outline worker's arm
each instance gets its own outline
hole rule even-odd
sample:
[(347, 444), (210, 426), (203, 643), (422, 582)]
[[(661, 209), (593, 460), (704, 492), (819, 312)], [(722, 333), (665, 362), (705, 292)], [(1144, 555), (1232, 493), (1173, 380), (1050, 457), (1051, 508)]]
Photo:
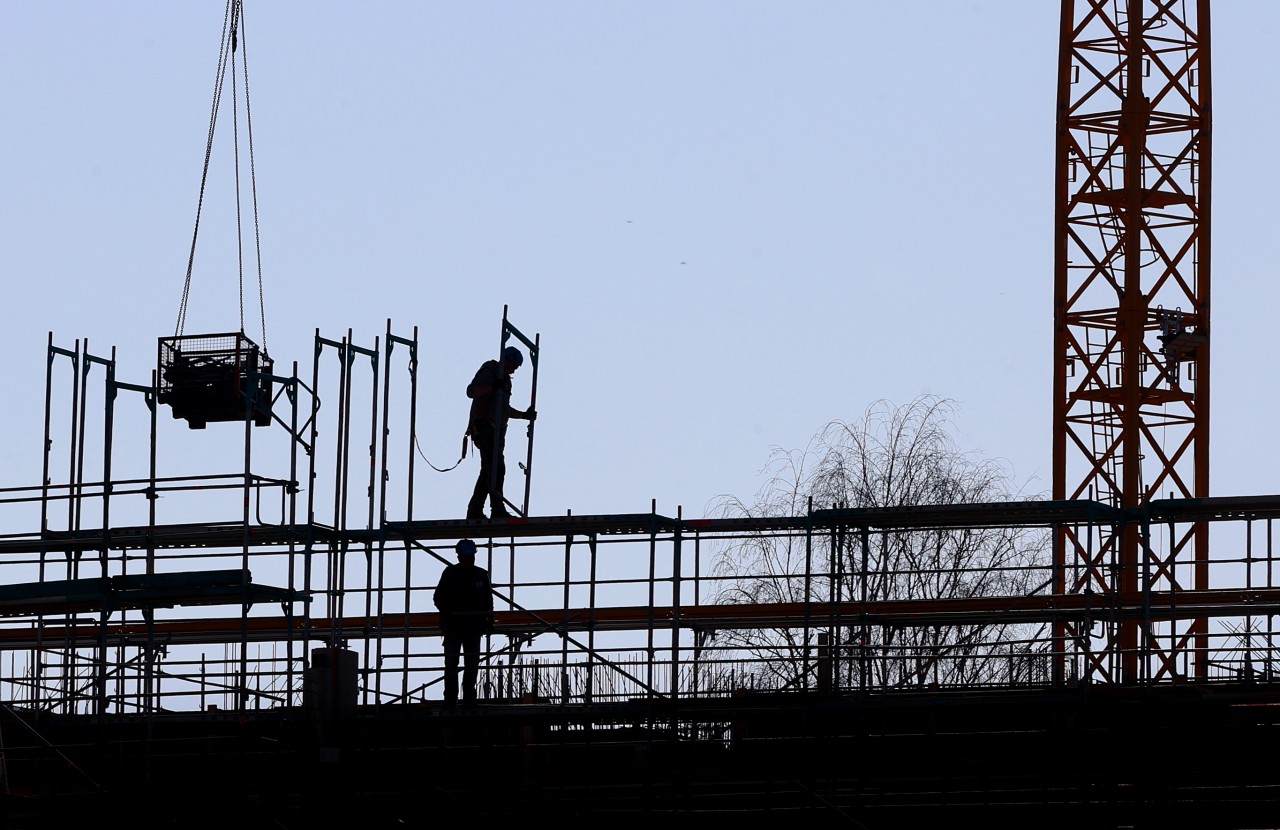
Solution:
[(443, 614), (453, 610), (453, 588), (451, 584), (451, 574), (447, 567), (439, 581), (433, 594), (433, 602), (437, 609)]
[(485, 633), (492, 634), (494, 623), (494, 612), (493, 593), (492, 586), (489, 575), (486, 573), (485, 579), (486, 595), (486, 610), (484, 618), (485, 624)]

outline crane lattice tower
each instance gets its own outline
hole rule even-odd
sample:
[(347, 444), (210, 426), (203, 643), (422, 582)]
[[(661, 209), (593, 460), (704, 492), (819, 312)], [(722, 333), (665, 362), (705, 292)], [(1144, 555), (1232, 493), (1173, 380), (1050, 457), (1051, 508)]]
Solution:
[[(1117, 509), (1135, 510), (1158, 498), (1203, 498), (1209, 496), (1210, 121), (1209, 0), (1063, 0), (1057, 120), (1053, 492), (1055, 499), (1092, 499)], [(1202, 521), (1171, 539), (1141, 539), (1135, 523), (1114, 535), (1091, 538), (1064, 528), (1056, 550), (1061, 592), (1134, 595), (1145, 590), (1181, 591), (1208, 587), (1207, 526)], [(1085, 672), (1094, 678), (1124, 680), (1205, 672), (1197, 660), (1207, 627), (1203, 620), (1174, 624), (1126, 620), (1107, 624), (1103, 633), (1059, 629), (1064, 643), (1092, 639), (1097, 646), (1085, 649)]]

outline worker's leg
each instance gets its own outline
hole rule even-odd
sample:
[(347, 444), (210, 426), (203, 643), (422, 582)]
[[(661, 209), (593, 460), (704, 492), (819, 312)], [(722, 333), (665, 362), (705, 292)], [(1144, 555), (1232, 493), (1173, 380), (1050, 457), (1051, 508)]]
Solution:
[(480, 468), (467, 510), (467, 520), (484, 518), (483, 511), (484, 503), (489, 496), (493, 454), (493, 429), (491, 425), (478, 424), (473, 427), (472, 434), (474, 444), (480, 456)]
[(444, 658), (444, 685), (443, 698), (446, 705), (450, 707), (456, 705), (458, 697), (458, 678), (459, 656), (462, 645), (462, 638), (455, 632), (445, 634), (443, 638)]
[(480, 632), (468, 632), (463, 639), (463, 684), (462, 693), (464, 706), (472, 706), (476, 704), (477, 698), (477, 686), (481, 636)]
[(492, 467), (496, 469), (496, 474), (492, 491), (489, 496), (492, 516), (497, 517), (509, 515), (506, 509), (504, 497), (505, 463), (505, 440), (499, 444), (493, 457), (490, 462)]

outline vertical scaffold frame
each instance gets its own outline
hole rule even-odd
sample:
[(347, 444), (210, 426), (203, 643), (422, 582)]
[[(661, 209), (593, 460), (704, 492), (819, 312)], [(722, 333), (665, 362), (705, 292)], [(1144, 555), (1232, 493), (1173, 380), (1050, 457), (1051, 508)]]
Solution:
[[(508, 306), (504, 305), (498, 360), (501, 366), (503, 352), (512, 338), (524, 344), (529, 352), (531, 368), (531, 388), (529, 409), (536, 411), (536, 405), (540, 343), (540, 335), (535, 333), (532, 341), (510, 322), (508, 315)], [(535, 427), (536, 420), (527, 421), (527, 445), (526, 458), (521, 467), (524, 474), (523, 499), (519, 508), (503, 495), (505, 504), (521, 517), (529, 517)], [(498, 460), (502, 451), (507, 414), (504, 409), (497, 413), (499, 428), (495, 430), (494, 445), (494, 463), (490, 478), (490, 492), (496, 491)]]

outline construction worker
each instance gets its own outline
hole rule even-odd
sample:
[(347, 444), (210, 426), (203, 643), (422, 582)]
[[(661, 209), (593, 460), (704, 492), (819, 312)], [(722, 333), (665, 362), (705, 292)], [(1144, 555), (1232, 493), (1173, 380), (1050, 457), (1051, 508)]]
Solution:
[(489, 572), (475, 564), (476, 544), (470, 539), (461, 539), (454, 548), (459, 562), (445, 567), (432, 597), (439, 612), (444, 654), (444, 704), (450, 710), (457, 706), (459, 690), (458, 672), (460, 651), (463, 659), (462, 697), (464, 707), (474, 707), (477, 699), (477, 681), (482, 637), (491, 632), (493, 623), (493, 598)]
[(483, 363), (466, 389), (467, 396), (472, 400), (468, 433), (480, 455), (480, 469), (467, 510), (467, 520), (484, 520), (483, 506), (486, 498), (490, 501), (491, 519), (498, 520), (510, 518), (503, 494), (505, 471), (504, 455), (506, 427), (510, 417), (533, 421), (537, 415), (531, 406), (528, 410), (517, 410), (510, 405), (511, 376), (523, 363), (523, 354), (512, 345), (503, 350), (501, 361), (490, 360)]

